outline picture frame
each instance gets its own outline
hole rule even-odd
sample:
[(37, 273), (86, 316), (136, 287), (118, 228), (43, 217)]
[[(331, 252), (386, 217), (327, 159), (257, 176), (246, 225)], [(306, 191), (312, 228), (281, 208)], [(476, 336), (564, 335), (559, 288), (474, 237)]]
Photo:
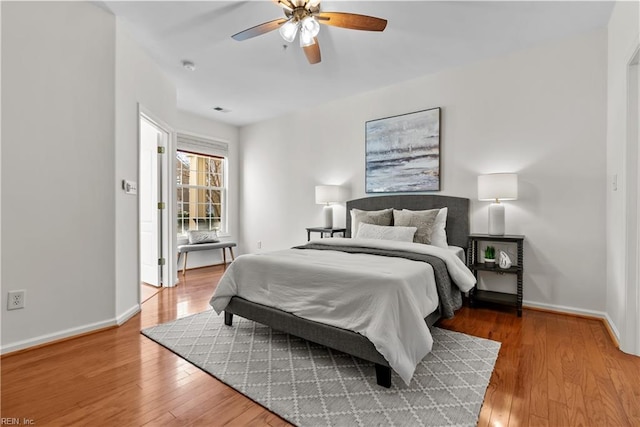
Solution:
[(440, 126), (441, 108), (437, 107), (424, 110), (368, 121), (365, 124), (365, 193), (395, 193), (440, 191)]

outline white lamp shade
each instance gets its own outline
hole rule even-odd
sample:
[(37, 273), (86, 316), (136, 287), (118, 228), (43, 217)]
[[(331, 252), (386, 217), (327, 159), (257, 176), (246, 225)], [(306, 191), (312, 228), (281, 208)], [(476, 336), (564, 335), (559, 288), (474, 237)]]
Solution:
[(333, 185), (320, 185), (315, 187), (315, 196), (317, 204), (323, 204), (336, 203), (343, 202), (347, 200), (348, 193), (346, 188), (341, 186)]
[(280, 27), (279, 31), (284, 40), (288, 42), (293, 42), (294, 39), (298, 30), (298, 23), (291, 19), (286, 22)]
[(478, 176), (478, 199), (482, 201), (509, 200), (517, 200), (518, 194), (518, 187), (517, 174), (511, 173), (497, 173)]
[(299, 37), (301, 47), (306, 47), (315, 44), (314, 36), (313, 36), (311, 32), (304, 27), (301, 27), (300, 30), (300, 39)]
[(308, 31), (312, 37), (316, 37), (318, 35), (320, 28), (320, 26), (318, 22), (315, 17), (311, 16), (308, 16), (302, 20), (301, 23), (301, 27)]

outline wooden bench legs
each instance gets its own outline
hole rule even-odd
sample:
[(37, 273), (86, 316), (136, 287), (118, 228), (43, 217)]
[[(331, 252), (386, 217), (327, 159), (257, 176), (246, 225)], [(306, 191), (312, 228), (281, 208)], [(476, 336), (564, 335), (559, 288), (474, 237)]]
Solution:
[[(223, 247), (222, 249), (221, 247), (223, 258), (223, 264), (226, 268), (227, 261), (225, 249), (229, 250), (232, 261), (235, 260), (234, 252), (233, 251), (233, 247)], [(184, 255), (182, 271), (183, 277), (186, 273), (187, 260), (188, 252), (183, 252)], [(179, 252), (178, 257), (178, 262), (179, 264), (180, 256), (181, 255)]]
[(187, 260), (188, 252), (185, 252), (184, 255), (183, 263), (183, 267), (182, 272), (184, 276), (186, 272)]
[[(226, 268), (227, 261), (226, 263), (226, 255), (225, 248), (222, 248), (223, 260), (223, 264)], [(228, 247), (232, 260), (232, 261), (235, 260), (235, 259), (232, 247)]]

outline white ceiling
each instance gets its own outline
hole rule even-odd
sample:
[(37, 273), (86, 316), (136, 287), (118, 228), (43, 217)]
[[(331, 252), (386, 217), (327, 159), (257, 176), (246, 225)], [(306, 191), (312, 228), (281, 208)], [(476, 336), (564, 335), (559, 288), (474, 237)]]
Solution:
[[(612, 2), (508, 1), (487, 2), (481, 1), (325, 1), (321, 5), (323, 11), (341, 11), (377, 16), (388, 20), (386, 31), (378, 33), (323, 26), (318, 36), (323, 62), (310, 66), (296, 41), (288, 46), (275, 31), (241, 42), (233, 40), (230, 36), (249, 27), (284, 16), (281, 9), (271, 1), (176, 1), (106, 2), (102, 4), (128, 25), (133, 37), (174, 81), (178, 92), (178, 108), (235, 125), (245, 125), (328, 101), (419, 77), (429, 73), (503, 54), (553, 40), (586, 32), (606, 26), (613, 6)], [(184, 59), (194, 62), (197, 68), (194, 72), (186, 71), (181, 64)], [(231, 112), (216, 112), (211, 109), (218, 106)]]

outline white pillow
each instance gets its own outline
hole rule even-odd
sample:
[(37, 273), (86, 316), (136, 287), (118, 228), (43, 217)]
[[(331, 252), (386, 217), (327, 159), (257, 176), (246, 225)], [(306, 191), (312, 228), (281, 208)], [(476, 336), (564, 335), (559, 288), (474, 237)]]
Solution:
[(189, 244), (215, 243), (219, 241), (216, 230), (188, 230), (188, 236)]
[(390, 226), (382, 226), (365, 223), (360, 223), (356, 237), (356, 238), (371, 239), (389, 240), (405, 242), (413, 242), (414, 236), (418, 228), (414, 227)]
[(350, 212), (351, 218), (351, 236), (353, 237), (357, 236), (360, 224), (363, 223), (373, 224), (383, 226), (390, 226), (393, 218), (393, 210), (392, 208), (374, 211), (366, 211), (353, 208)]
[(431, 237), (431, 244), (438, 247), (447, 248), (449, 247), (447, 240), (446, 229), (445, 230), (448, 211), (448, 207), (443, 207), (445, 208), (441, 208), (435, 220)]

